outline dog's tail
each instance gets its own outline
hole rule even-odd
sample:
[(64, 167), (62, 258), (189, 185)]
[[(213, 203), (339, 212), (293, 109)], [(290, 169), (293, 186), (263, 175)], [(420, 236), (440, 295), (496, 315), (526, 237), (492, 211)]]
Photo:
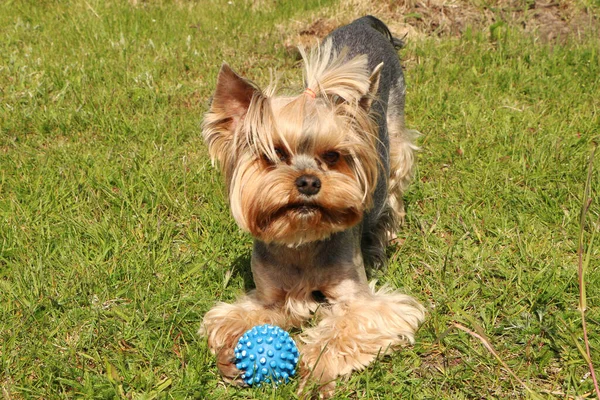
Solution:
[(398, 38), (394, 37), (387, 26), (382, 21), (375, 17), (370, 15), (362, 17), (354, 22), (359, 23), (365, 24), (376, 30), (384, 35), (392, 44), (397, 50), (403, 48), (405, 44), (403, 40)]

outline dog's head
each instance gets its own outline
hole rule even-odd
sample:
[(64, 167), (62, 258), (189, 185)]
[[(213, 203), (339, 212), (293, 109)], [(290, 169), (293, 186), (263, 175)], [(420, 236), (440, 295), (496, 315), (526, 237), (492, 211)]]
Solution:
[(226, 64), (221, 67), (211, 107), (202, 124), (203, 135), (213, 161), (217, 161), (225, 177), (233, 216), (240, 227), (262, 241), (293, 246), (326, 238), (333, 233), (348, 229), (361, 221), (364, 212), (372, 205), (372, 196), (377, 180), (379, 160), (376, 148), (378, 128), (369, 112), (378, 84), (380, 67), (371, 73), (368, 68), (366, 55), (347, 60), (344, 52), (336, 56), (328, 44), (307, 56), (304, 52), (306, 91), (298, 96), (274, 96), (271, 90), (263, 92), (256, 85), (234, 73)]

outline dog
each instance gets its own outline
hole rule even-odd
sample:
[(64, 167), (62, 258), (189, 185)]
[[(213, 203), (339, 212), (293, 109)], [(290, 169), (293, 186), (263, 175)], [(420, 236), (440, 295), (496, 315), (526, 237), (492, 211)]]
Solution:
[(333, 395), (336, 379), (365, 368), (380, 355), (387, 354), (413, 341), (415, 333), (424, 319), (425, 308), (412, 297), (385, 287), (378, 289), (368, 281), (365, 267), (385, 264), (385, 247), (404, 219), (403, 194), (413, 176), (417, 133), (404, 127), (405, 84), (397, 50), (403, 42), (393, 37), (384, 23), (372, 16), (366, 16), (335, 30), (310, 52), (299, 49), (304, 62), (304, 91), (300, 94), (276, 95), (273, 85), (263, 91), (256, 84), (239, 76), (225, 63), (221, 67), (211, 105), (202, 122), (202, 132), (212, 160), (218, 164), (224, 177), (232, 215), (241, 229), (250, 233), (254, 239), (251, 268), (256, 288), (233, 304), (219, 303), (205, 314), (200, 330), (217, 361), (218, 370), (226, 381), (241, 384), (240, 371), (235, 367), (234, 348), (240, 336), (253, 326), (269, 323), (287, 330), (305, 327), (299, 335), (301, 392), (309, 382), (324, 398)]

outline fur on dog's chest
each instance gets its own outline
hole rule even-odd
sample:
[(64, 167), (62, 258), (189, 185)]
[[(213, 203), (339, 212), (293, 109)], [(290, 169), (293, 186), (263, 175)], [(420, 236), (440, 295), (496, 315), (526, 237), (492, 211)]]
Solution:
[[(330, 240), (293, 248), (256, 242), (252, 258), (252, 270), (258, 291), (268, 288), (278, 288), (281, 292), (278, 297), (291, 298), (299, 300), (323, 302), (323, 298), (330, 299), (335, 299), (352, 294), (356, 294), (359, 286), (345, 282), (366, 282), (363, 269), (356, 269), (356, 261), (360, 258), (360, 253), (356, 251), (347, 251), (346, 247), (347, 239), (334, 237)], [(320, 292), (317, 296), (312, 292)]]

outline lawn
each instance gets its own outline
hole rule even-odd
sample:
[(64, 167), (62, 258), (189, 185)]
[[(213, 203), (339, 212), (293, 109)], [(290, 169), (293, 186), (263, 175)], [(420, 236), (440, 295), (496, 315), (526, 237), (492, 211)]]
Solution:
[[(203, 315), (217, 300), (232, 301), (249, 287), (250, 236), (240, 232), (230, 216), (221, 178), (209, 161), (199, 128), (222, 61), (264, 86), (275, 69), (283, 86), (299, 87), (301, 73), (293, 52), (283, 45), (294, 33), (294, 28), (336, 8), (334, 0), (310, 0), (306, 2), (234, 1), (17, 0), (0, 2), (0, 385), (4, 399), (112, 398), (285, 399), (294, 398), (298, 381), (279, 388), (237, 389), (221, 384), (214, 359), (197, 333)], [(598, 26), (599, 2), (560, 3), (586, 12), (594, 22), (591, 33), (547, 40), (510, 22), (479, 23), (456, 34), (423, 30), (402, 51), (408, 85), (406, 114), (408, 126), (421, 132), (417, 177), (406, 195), (408, 217), (395, 245), (389, 248), (389, 268), (371, 273), (372, 277), (412, 294), (428, 307), (428, 315), (414, 346), (377, 362), (339, 386), (336, 398), (478, 399), (483, 398), (592, 398), (595, 394), (585, 356), (579, 299), (578, 266), (579, 237), (589, 261), (585, 273), (588, 327), (593, 365), (600, 369), (600, 253), (595, 236), (600, 227), (600, 156), (591, 162), (590, 206), (582, 226), (580, 217), (592, 151), (600, 136), (600, 44)], [(475, 336), (457, 328), (456, 323), (483, 337), (495, 348), (498, 359)], [(494, 11), (486, 2), (468, 1), (470, 5)], [(405, 19), (422, 21), (427, 15), (409, 15)], [(531, 389), (529, 393), (502, 363)]]

